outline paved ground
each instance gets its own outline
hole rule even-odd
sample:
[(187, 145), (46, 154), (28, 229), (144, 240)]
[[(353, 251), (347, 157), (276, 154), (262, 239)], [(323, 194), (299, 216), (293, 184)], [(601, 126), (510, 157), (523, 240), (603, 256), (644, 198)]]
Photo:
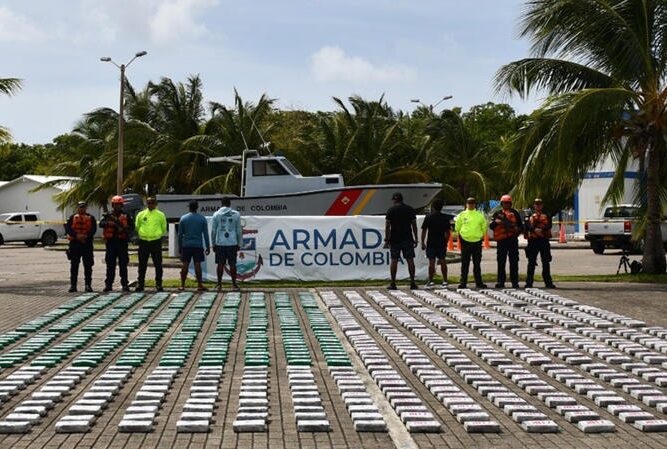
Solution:
[[(15, 293), (19, 292), (25, 287), (30, 294), (66, 290), (69, 285), (68, 262), (63, 251), (46, 250), (40, 247), (28, 248), (19, 244), (0, 245), (0, 293), (4, 289), (10, 289)], [(583, 243), (572, 242), (564, 245), (554, 244), (552, 268), (553, 273), (559, 275), (583, 275), (616, 274), (621, 253), (617, 251), (608, 251), (603, 255), (596, 255)], [(103, 288), (105, 267), (103, 251), (96, 251), (93, 278), (93, 283), (96, 288)], [(482, 262), (482, 273), (496, 274), (495, 249), (484, 250)], [(165, 278), (178, 279), (180, 270), (172, 268), (165, 268)], [(459, 275), (460, 264), (454, 264), (450, 266), (450, 274)], [(136, 267), (129, 267), (130, 279), (136, 278)], [(520, 270), (525, 273), (525, 259), (522, 255), (520, 263)], [(149, 265), (147, 279), (151, 279), (154, 275), (153, 268)], [(426, 260), (417, 260), (417, 263), (427, 264)], [(630, 259), (639, 259), (641, 256), (633, 255)], [(80, 274), (80, 283), (83, 283), (82, 274)], [(25, 286), (26, 280), (31, 283)]]
[[(545, 347), (519, 338), (505, 323), (503, 328), (485, 319), (492, 310), (491, 296), (467, 298), (471, 303), (460, 302), (455, 292), (405, 292), (406, 296), (394, 296), (380, 289), (384, 304), (370, 288), (314, 290), (320, 309), (347, 351), (355, 369), (388, 424), (389, 433), (357, 433), (342, 396), (327, 366), (325, 357), (297, 295), (308, 290), (289, 289), (290, 302), (313, 360), (312, 371), (331, 432), (298, 432), (287, 372), (287, 360), (273, 291), (265, 291), (268, 317), (269, 375), (269, 431), (237, 434), (232, 428), (238, 408), (250, 311), (248, 297), (253, 290), (244, 291), (238, 311), (238, 320), (218, 391), (218, 407), (209, 433), (178, 434), (175, 427), (189, 394), (206, 341), (213, 333), (224, 301), (221, 294), (210, 309), (181, 372), (176, 378), (165, 399), (152, 433), (120, 433), (117, 426), (131, 401), (167, 350), (167, 346), (195, 307), (198, 296), (192, 298), (88, 433), (56, 434), (55, 425), (132, 342), (152, 325), (175, 297), (171, 296), (140, 326), (133, 329), (124, 345), (113, 350), (26, 435), (0, 435), (1, 448), (200, 448), (404, 448), (659, 448), (667, 447), (667, 432), (645, 433), (625, 423), (602, 406), (550, 376), (538, 366), (526, 366), (522, 360), (487, 338), (483, 326), (469, 326), (470, 321), (457, 321), (468, 314), (491, 329), (499, 330), (555, 363), (565, 363)], [(53, 282), (67, 273), (52, 254), (38, 249), (0, 248), (0, 335), (18, 326), (55, 308), (74, 296), (64, 293), (66, 282)], [(443, 429), (440, 433), (409, 434), (380, 390), (376, 388), (368, 370), (322, 299), (332, 295), (340, 301), (340, 310), (346, 311), (378, 346), (390, 365), (416, 394)], [(559, 426), (558, 434), (528, 433), (470, 383), (461, 378), (451, 365), (414, 333), (415, 329), (428, 329), (468, 357), (473, 364)], [(463, 331), (529, 371), (532, 375), (614, 424), (615, 433), (586, 434), (500, 372), (453, 335)], [(563, 284), (557, 293), (564, 297), (647, 322), (646, 326), (667, 326), (664, 301), (667, 296), (667, 285), (589, 284)], [(410, 363), (381, 334), (389, 329), (416, 346), (424, 358), (485, 411), (500, 426), (500, 434), (468, 434), (454, 416), (410, 368)], [(110, 331), (151, 298), (151, 292), (86, 344), (0, 406), (0, 421), (7, 418), (21, 402), (50, 381), (85, 349), (107, 337)], [(565, 364), (577, 376), (600, 385), (628, 404), (637, 406), (658, 419), (667, 419), (656, 407), (646, 405), (618, 387), (575, 364)], [(644, 378), (583, 349), (574, 347), (574, 341), (558, 340), (567, 348), (619, 372), (618, 377), (632, 380), (667, 394), (667, 390)], [(21, 367), (108, 311), (110, 306), (97, 312), (21, 362), (0, 372), (0, 384)], [(661, 334), (652, 340), (640, 340), (646, 347), (628, 358), (638, 364), (647, 354), (666, 355), (667, 337)], [(570, 331), (591, 326), (592, 315), (582, 315)], [(0, 350), (0, 358), (27, 341), (32, 334)], [(545, 304), (534, 310), (518, 305), (510, 310), (532, 311), (534, 318), (547, 310)], [(355, 291), (364, 303), (362, 308), (345, 297)], [(448, 320), (449, 327), (436, 327), (426, 317)], [(446, 301), (447, 307), (438, 310), (428, 298)], [(654, 370), (667, 372), (667, 364), (658, 359)], [(367, 318), (373, 312), (385, 320), (383, 325)], [(504, 316), (510, 323), (527, 327), (526, 323)], [(542, 329), (534, 328), (543, 338), (554, 337)], [(597, 341), (611, 351), (622, 352), (619, 348)], [(577, 263), (586, 265), (585, 256), (576, 254)], [(415, 301), (424, 308), (414, 308), (405, 298)], [(559, 321), (567, 318), (562, 313), (551, 317)], [(405, 325), (408, 318), (420, 325)], [(577, 311), (570, 305), (563, 313)], [(600, 257), (591, 255), (591, 260), (606, 260)], [(101, 285), (101, 277), (96, 276), (96, 286)], [(621, 343), (633, 343), (621, 337)], [(647, 348), (652, 344), (661, 350)]]

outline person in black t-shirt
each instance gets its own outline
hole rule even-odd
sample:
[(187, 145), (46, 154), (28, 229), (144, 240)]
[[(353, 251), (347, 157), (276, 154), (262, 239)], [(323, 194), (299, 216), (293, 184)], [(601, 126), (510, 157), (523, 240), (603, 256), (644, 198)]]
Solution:
[(427, 289), (433, 288), (434, 284), (433, 279), (436, 269), (435, 263), (437, 258), (443, 278), (442, 287), (447, 288), (447, 271), (446, 258), (447, 244), (449, 237), (453, 216), (448, 214), (442, 214), (441, 210), (444, 205), (443, 200), (435, 200), (432, 205), (432, 210), (430, 214), (426, 216), (422, 225), (421, 243), (422, 249), (426, 251), (426, 255), (429, 260), (428, 277), (428, 281), (425, 287)]
[(394, 204), (386, 213), (385, 236), (385, 248), (390, 248), (391, 259), (390, 268), (391, 283), (388, 289), (392, 290), (396, 290), (396, 278), (398, 259), (402, 256), (407, 262), (410, 278), (410, 288), (414, 290), (418, 288), (415, 282), (415, 264), (414, 266), (415, 249), (418, 243), (417, 227), (416, 222), (416, 213), (413, 208), (403, 203), (403, 198), (401, 192), (395, 192), (392, 197)]

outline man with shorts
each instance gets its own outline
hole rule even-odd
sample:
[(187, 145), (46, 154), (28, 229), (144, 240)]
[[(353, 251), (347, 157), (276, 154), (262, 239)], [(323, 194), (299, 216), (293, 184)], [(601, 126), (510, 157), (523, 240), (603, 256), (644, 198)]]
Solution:
[(198, 291), (205, 291), (206, 289), (203, 284), (201, 263), (205, 260), (205, 255), (210, 254), (210, 243), (206, 218), (197, 212), (198, 208), (198, 203), (195, 199), (189, 202), (189, 213), (181, 217), (178, 228), (178, 239), (181, 250), (181, 285), (180, 290), (184, 290), (189, 266), (191, 261), (194, 263), (196, 277), (198, 285)]
[(428, 276), (428, 281), (424, 289), (430, 289), (434, 287), (433, 279), (436, 269), (436, 259), (440, 266), (443, 279), (441, 286), (444, 288), (448, 287), (447, 278), (448, 274), (446, 260), (447, 242), (448, 242), (453, 216), (448, 214), (443, 214), (441, 211), (444, 205), (443, 201), (438, 199), (433, 202), (431, 213), (426, 216), (422, 225), (421, 241), (422, 249), (424, 250), (429, 261)]
[(222, 206), (213, 216), (211, 233), (215, 254), (215, 261), (217, 265), (217, 289), (221, 291), (222, 285), (222, 278), (224, 271), (225, 264), (229, 265), (229, 271), (234, 289), (238, 290), (239, 288), (236, 282), (237, 274), (237, 254), (243, 242), (241, 221), (239, 212), (231, 208), (231, 202), (229, 198), (222, 198)]
[(399, 191), (393, 194), (392, 199), (394, 206), (389, 209), (386, 214), (385, 235), (385, 248), (390, 248), (391, 261), (390, 268), (391, 283), (388, 290), (396, 290), (396, 279), (398, 260), (401, 255), (406, 260), (408, 267), (410, 279), (410, 289), (415, 290), (418, 288), (415, 282), (415, 264), (414, 266), (415, 249), (418, 243), (417, 227), (416, 222), (416, 213), (413, 208), (403, 203), (403, 196)]

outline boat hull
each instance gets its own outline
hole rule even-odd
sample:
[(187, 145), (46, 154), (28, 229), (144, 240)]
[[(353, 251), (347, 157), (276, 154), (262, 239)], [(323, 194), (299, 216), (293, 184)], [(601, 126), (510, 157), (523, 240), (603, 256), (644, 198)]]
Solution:
[(166, 215), (169, 221), (175, 221), (188, 211), (188, 203), (192, 200), (198, 200), (200, 214), (211, 215), (220, 208), (221, 198), (230, 197), (231, 207), (239, 211), (242, 215), (327, 216), (381, 215), (393, 204), (391, 198), (394, 192), (399, 192), (403, 195), (405, 203), (418, 210), (426, 207), (441, 190), (441, 184), (397, 184), (395, 185), (378, 185), (354, 186), (298, 193), (250, 197), (240, 197), (221, 194), (185, 195), (157, 195), (159, 207)]

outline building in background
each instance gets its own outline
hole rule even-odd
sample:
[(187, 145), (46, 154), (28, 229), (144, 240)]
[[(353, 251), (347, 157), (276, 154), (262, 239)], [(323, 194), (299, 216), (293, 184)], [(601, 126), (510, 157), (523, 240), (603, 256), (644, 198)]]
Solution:
[[(605, 207), (610, 204), (602, 202), (615, 174), (616, 167), (614, 162), (609, 158), (595, 167), (595, 169), (587, 173), (575, 195), (574, 202), (574, 207), (571, 219), (574, 223), (573, 233), (578, 236), (583, 236), (584, 232), (583, 222), (601, 218)], [(632, 204), (635, 190), (639, 178), (638, 165), (634, 164), (624, 173), (625, 187), (623, 197), (619, 204)], [(564, 221), (569, 221), (567, 216)], [(568, 234), (571, 233), (568, 226)]]
[[(58, 176), (24, 175), (13, 180), (0, 182), (0, 213), (11, 212), (39, 212), (42, 220), (53, 221), (64, 221), (73, 212), (69, 210), (60, 210), (54, 196), (70, 189), (79, 178)], [(61, 181), (43, 189), (35, 190), (39, 187), (55, 181)]]

